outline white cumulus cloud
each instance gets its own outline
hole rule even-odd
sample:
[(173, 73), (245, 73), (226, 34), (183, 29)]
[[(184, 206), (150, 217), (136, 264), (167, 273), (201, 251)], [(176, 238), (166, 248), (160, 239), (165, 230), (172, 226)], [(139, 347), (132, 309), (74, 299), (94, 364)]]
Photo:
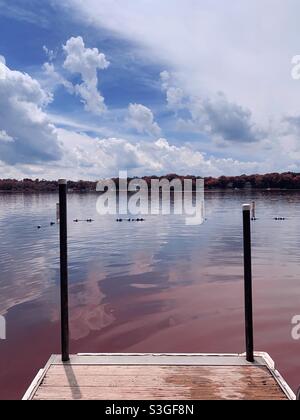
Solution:
[(57, 52), (48, 48), (48, 47), (44, 45), (43, 48), (43, 50), (50, 62), (51, 62), (56, 58)]
[(147, 107), (141, 104), (130, 104), (128, 110), (128, 117), (127, 122), (130, 127), (134, 129), (141, 134), (145, 133), (156, 137), (160, 135), (161, 131), (159, 125), (155, 122), (153, 112)]
[(208, 97), (210, 92), (222, 91), (229, 100), (251, 110), (254, 119), (260, 123), (267, 121), (274, 113), (277, 117), (297, 112), (299, 108), (299, 85), (291, 77), (291, 58), (300, 53), (299, 40), (299, 22), (300, 4), (298, 0), (244, 0), (238, 3), (207, 0), (113, 0), (65, 0), (74, 14), (83, 21), (102, 29), (106, 28), (123, 39), (129, 40), (140, 47), (140, 54), (155, 63), (163, 63), (180, 77), (180, 86), (191, 95)]
[(0, 62), (0, 127), (2, 140), (7, 139), (0, 142), (0, 160), (9, 164), (53, 161), (60, 158), (61, 152), (58, 140), (56, 129), (50, 122), (44, 110), (47, 105), (52, 101), (52, 97), (47, 92), (43, 90), (38, 82), (27, 74), (9, 69), (2, 58)]
[(53, 92), (56, 88), (63, 85), (70, 94), (74, 94), (75, 92), (74, 86), (56, 70), (54, 64), (51, 62), (46, 62), (43, 66), (43, 76), (41, 81), (43, 85), (48, 91)]
[(166, 71), (164, 71), (160, 74), (162, 89), (164, 92), (165, 90), (167, 102), (170, 109), (177, 110), (184, 107), (184, 103), (185, 95), (183, 89), (179, 88), (178, 86), (174, 86), (173, 83), (172, 77), (170, 73)]
[[(165, 138), (160, 138), (154, 142), (141, 141), (132, 142), (127, 139), (111, 137), (103, 138), (94, 138), (82, 133), (77, 133), (62, 129), (58, 129), (59, 137), (65, 151), (63, 160), (59, 163), (59, 174), (71, 179), (98, 179), (104, 177), (112, 177), (117, 176), (120, 170), (128, 170), (130, 176), (140, 176), (157, 174), (164, 175), (168, 173), (191, 174), (206, 176), (218, 176), (225, 173), (235, 175), (242, 173), (256, 173), (260, 168), (260, 164), (256, 162), (243, 162), (233, 159), (228, 159), (209, 157), (187, 144), (179, 146), (173, 144)], [(58, 171), (53, 169), (54, 173)]]
[(87, 111), (94, 113), (92, 114), (100, 115), (105, 111), (106, 107), (104, 102), (104, 98), (98, 90), (98, 70), (103, 70), (108, 68), (110, 64), (103, 53), (99, 52), (98, 48), (86, 48), (82, 37), (71, 37), (62, 48), (66, 54), (66, 58), (63, 67), (72, 74), (77, 74), (81, 75), (82, 83), (78, 84), (74, 87), (75, 91), (81, 98)]
[(0, 130), (0, 143), (1, 141), (6, 142), (12, 142), (15, 140), (10, 136), (9, 136), (5, 130)]
[(252, 115), (251, 111), (233, 102), (229, 101), (224, 93), (220, 92), (215, 94), (211, 93), (208, 97), (202, 96), (184, 94), (184, 91), (176, 86), (176, 78), (165, 70), (160, 76), (162, 89), (166, 94), (166, 98), (169, 108), (175, 112), (180, 109), (184, 109), (189, 112), (190, 118), (179, 118), (177, 122), (177, 128), (182, 131), (191, 132), (205, 133), (209, 134), (211, 138), (221, 144), (225, 142), (238, 143), (253, 143), (262, 140), (265, 134), (262, 129), (258, 128), (252, 120)]

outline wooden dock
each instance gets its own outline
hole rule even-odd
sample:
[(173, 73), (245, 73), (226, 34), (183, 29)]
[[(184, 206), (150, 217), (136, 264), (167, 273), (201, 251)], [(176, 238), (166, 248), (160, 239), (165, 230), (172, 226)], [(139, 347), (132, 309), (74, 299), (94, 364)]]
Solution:
[(295, 400), (296, 396), (276, 369), (273, 360), (265, 353), (255, 353), (255, 363), (248, 363), (244, 355), (231, 354), (227, 355), (187, 354), (85, 354), (70, 356), (70, 362), (62, 363), (61, 356), (53, 355), (43, 370), (41, 370), (24, 396), (23, 400), (177, 400)]

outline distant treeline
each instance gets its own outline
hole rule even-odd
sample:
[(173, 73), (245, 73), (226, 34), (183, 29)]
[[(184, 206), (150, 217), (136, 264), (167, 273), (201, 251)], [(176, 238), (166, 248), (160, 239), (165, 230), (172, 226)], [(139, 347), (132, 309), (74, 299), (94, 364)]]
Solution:
[[(17, 180), (13, 179), (0, 179), (0, 191), (5, 192), (58, 192), (58, 182), (56, 181), (39, 180), (39, 179), (34, 180), (30, 179)], [(69, 181), (68, 186), (70, 190), (74, 190), (76, 192), (86, 192), (95, 191), (96, 187), (96, 182), (84, 181), (76, 181), (78, 182)]]
[[(285, 172), (281, 174), (277, 173), (273, 173), (262, 175), (246, 175), (227, 177), (229, 176), (222, 176), (218, 178), (209, 177), (205, 179), (205, 185), (206, 189), (243, 189), (247, 188), (264, 189), (300, 189), (300, 173)], [(24, 180), (6, 179), (0, 179), (0, 191), (5, 192), (58, 192), (58, 182), (54, 181), (25, 179)], [(97, 182), (87, 181), (69, 181), (68, 184), (69, 191), (78, 192), (89, 192), (96, 191)], [(179, 179), (183, 181), (185, 179), (192, 179), (194, 187), (196, 184), (196, 180), (201, 177), (189, 176), (181, 176), (174, 174), (170, 174), (162, 177), (153, 176), (149, 177), (143, 177), (150, 187), (152, 179), (167, 179), (171, 181), (175, 179)], [(119, 179), (113, 178), (117, 186), (119, 185)], [(130, 177), (129, 181), (135, 179)]]

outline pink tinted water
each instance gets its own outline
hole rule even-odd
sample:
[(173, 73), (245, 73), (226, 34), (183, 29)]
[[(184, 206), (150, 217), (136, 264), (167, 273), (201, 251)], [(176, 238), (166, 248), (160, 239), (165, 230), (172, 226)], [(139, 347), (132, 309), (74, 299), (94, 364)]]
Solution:
[[(96, 212), (96, 195), (69, 195), (69, 239), (71, 352), (244, 352), (242, 229), (241, 204), (253, 200), (257, 201), (258, 220), (253, 225), (253, 248), (255, 343), (256, 350), (269, 352), (287, 381), (295, 390), (300, 384), (300, 341), (292, 339), (292, 319), (300, 310), (300, 192), (247, 192), (219, 193), (215, 192), (206, 194), (207, 222), (201, 226), (186, 226), (184, 216), (148, 216), (145, 223), (115, 223), (115, 217), (99, 217)], [(0, 314), (5, 316), (7, 324), (7, 340), (0, 340), (0, 399), (13, 399), (21, 397), (39, 369), (43, 367), (52, 353), (59, 353), (59, 263), (57, 226), (49, 227), (55, 216), (56, 195), (0, 195)], [(71, 222), (74, 218), (83, 219), (91, 217), (96, 221), (92, 224)], [(286, 216), (285, 222), (274, 221), (274, 216)]]

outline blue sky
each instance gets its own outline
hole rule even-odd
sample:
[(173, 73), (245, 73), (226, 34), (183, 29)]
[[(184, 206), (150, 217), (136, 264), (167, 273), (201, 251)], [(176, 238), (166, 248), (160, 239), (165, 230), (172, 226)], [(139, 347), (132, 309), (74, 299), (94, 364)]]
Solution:
[(165, 174), (171, 172), (208, 176), (231, 175), (277, 171), (300, 171), (300, 123), (300, 81), (292, 77), (292, 58), (300, 54), (299, 32), (297, 19), (300, 9), (297, 0), (256, 0), (227, 5), (215, 0), (150, 0), (66, 0), (63, 5), (58, 0), (0, 0), (0, 177), (15, 177), (91, 179), (117, 175), (120, 170), (128, 169), (131, 175)]

